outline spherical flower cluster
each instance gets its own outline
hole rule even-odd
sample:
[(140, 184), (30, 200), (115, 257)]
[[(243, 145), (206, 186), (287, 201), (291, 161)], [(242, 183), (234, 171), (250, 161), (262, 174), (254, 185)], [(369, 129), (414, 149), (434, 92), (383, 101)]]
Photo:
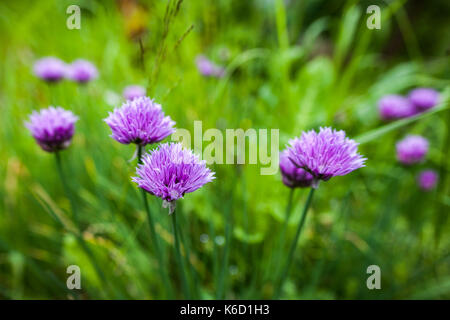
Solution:
[(175, 207), (175, 201), (183, 197), (187, 193), (193, 192), (214, 179), (214, 173), (210, 169), (206, 167), (206, 162), (202, 160), (189, 149), (184, 149), (180, 143), (163, 143), (158, 148), (151, 151), (143, 157), (143, 163), (138, 165), (136, 172), (137, 176), (132, 179), (139, 187), (156, 196), (164, 200), (164, 204), (169, 207), (169, 213), (172, 213)]
[(301, 168), (296, 167), (289, 158), (287, 150), (285, 150), (280, 153), (280, 169), (283, 183), (288, 187), (292, 188), (303, 187), (311, 187), (313, 180), (313, 176), (308, 172)]
[(66, 64), (58, 58), (54, 57), (45, 57), (35, 62), (33, 69), (35, 75), (40, 78), (48, 82), (56, 82), (64, 78), (66, 71)]
[(378, 107), (380, 115), (383, 120), (392, 120), (411, 116), (415, 114), (415, 108), (413, 104), (406, 98), (399, 95), (388, 95), (379, 100)]
[(123, 95), (126, 100), (132, 100), (136, 98), (145, 96), (146, 94), (146, 90), (144, 87), (137, 85), (131, 85), (124, 88)]
[(397, 155), (397, 159), (402, 163), (408, 165), (421, 162), (425, 157), (428, 151), (429, 142), (423, 137), (418, 135), (409, 135), (400, 141), (396, 145)]
[(436, 185), (438, 180), (438, 174), (433, 170), (427, 169), (429, 170), (424, 170), (420, 172), (417, 178), (417, 180), (419, 187), (425, 191), (429, 191), (435, 188)]
[(165, 116), (160, 104), (158, 104), (148, 97), (141, 97), (125, 102), (120, 108), (116, 108), (113, 112), (109, 112), (109, 116), (104, 120), (110, 127), (112, 131), (111, 137), (122, 144), (127, 144), (134, 143), (143, 146), (149, 144), (158, 142), (170, 135), (176, 130), (172, 127), (176, 124), (169, 116)]
[(196, 64), (199, 71), (203, 76), (210, 77), (215, 77), (219, 78), (224, 76), (225, 74), (225, 69), (222, 67), (217, 65), (202, 55), (201, 55), (196, 58)]
[(419, 111), (425, 111), (436, 106), (439, 102), (439, 94), (436, 90), (429, 88), (418, 88), (413, 90), (409, 94), (409, 100), (415, 107)]
[(436, 90), (429, 88), (419, 88), (412, 90), (406, 98), (400, 95), (387, 95), (380, 99), (378, 103), (378, 109), (380, 116), (383, 120), (392, 120), (410, 117), (430, 109), (437, 105), (439, 102), (439, 94)]
[(78, 59), (71, 63), (67, 68), (66, 77), (76, 82), (81, 83), (85, 83), (92, 80), (96, 79), (98, 76), (98, 72), (96, 67), (90, 62), (82, 59)]
[(67, 148), (70, 144), (75, 128), (75, 122), (79, 119), (72, 112), (59, 107), (54, 107), (50, 106), (49, 108), (40, 110), (40, 112), (34, 111), (30, 116), (29, 121), (24, 124), (30, 131), (32, 135), (43, 150), (50, 152), (55, 152)]
[(344, 131), (339, 131), (329, 128), (321, 128), (318, 133), (313, 130), (307, 132), (303, 132), (300, 138), (296, 138), (289, 141), (289, 145), (287, 149), (288, 157), (296, 167), (304, 169), (312, 175), (314, 179), (312, 186), (317, 187), (319, 180), (328, 180), (332, 177), (345, 175), (357, 169), (365, 166), (363, 161), (367, 160), (357, 153), (357, 148), (358, 144), (353, 140), (346, 137)]

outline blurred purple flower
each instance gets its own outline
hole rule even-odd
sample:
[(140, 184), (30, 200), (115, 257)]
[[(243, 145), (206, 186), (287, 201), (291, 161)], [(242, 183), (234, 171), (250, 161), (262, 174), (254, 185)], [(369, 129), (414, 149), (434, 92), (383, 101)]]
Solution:
[(169, 116), (165, 116), (160, 104), (158, 104), (148, 97), (140, 97), (133, 100), (125, 102), (120, 108), (116, 108), (113, 112), (109, 112), (109, 116), (104, 120), (110, 127), (112, 131), (111, 137), (122, 144), (134, 143), (143, 146), (161, 141), (176, 130), (172, 127), (176, 124)]
[(126, 100), (132, 100), (136, 98), (145, 96), (146, 94), (146, 90), (144, 87), (137, 85), (131, 85), (124, 88), (123, 95)]
[(82, 59), (78, 59), (71, 63), (67, 68), (66, 76), (70, 79), (76, 82), (81, 83), (85, 83), (95, 79), (98, 77), (98, 71), (96, 67), (90, 62)]
[(199, 55), (196, 59), (196, 64), (199, 71), (203, 76), (210, 77), (215, 77), (219, 78), (224, 76), (225, 74), (225, 69), (222, 67), (217, 65), (204, 56), (203, 55)]
[(160, 145), (158, 149), (153, 150), (143, 156), (143, 163), (138, 165), (136, 172), (137, 176), (132, 179), (139, 187), (156, 196), (164, 200), (163, 207), (169, 207), (169, 215), (175, 208), (175, 201), (183, 197), (187, 193), (193, 192), (214, 179), (214, 173), (210, 169), (206, 167), (206, 162), (202, 160), (189, 149), (183, 149), (181, 143), (165, 143)]
[(48, 82), (56, 82), (64, 78), (66, 71), (66, 64), (61, 60), (55, 57), (46, 57), (42, 58), (35, 62), (33, 69), (35, 75), (40, 78)]
[(428, 141), (424, 137), (417, 135), (407, 135), (403, 140), (399, 141), (396, 145), (397, 154), (397, 158), (401, 163), (406, 164), (412, 164), (420, 162), (423, 160), (428, 151)]
[(297, 168), (288, 157), (288, 150), (283, 150), (280, 154), (280, 169), (283, 183), (288, 187), (292, 188), (303, 187), (311, 187), (313, 180), (313, 176), (302, 168)]
[(55, 152), (67, 148), (70, 144), (75, 128), (75, 122), (79, 119), (72, 112), (59, 107), (54, 107), (50, 106), (49, 108), (40, 110), (39, 112), (33, 111), (29, 118), (29, 122), (25, 122), (25, 126), (29, 129), (32, 135), (43, 150), (50, 152)]
[(436, 90), (429, 88), (418, 88), (413, 90), (409, 94), (409, 100), (415, 107), (419, 111), (424, 111), (434, 107), (439, 103), (439, 94)]
[(438, 179), (438, 175), (434, 170), (428, 169), (429, 170), (424, 170), (420, 172), (417, 178), (417, 181), (420, 188), (426, 191), (432, 190), (436, 186)]
[(391, 120), (403, 118), (411, 116), (415, 114), (416, 110), (413, 104), (406, 98), (399, 95), (388, 95), (380, 99), (378, 103), (378, 108), (380, 116), (383, 120)]
[(326, 181), (332, 177), (345, 175), (357, 169), (365, 166), (363, 161), (367, 160), (357, 153), (357, 148), (358, 144), (353, 139), (346, 138), (344, 130), (337, 131), (328, 127), (326, 128), (321, 128), (318, 133), (313, 130), (307, 132), (303, 132), (300, 138), (295, 138), (289, 141), (290, 146), (287, 147), (288, 156), (294, 165), (307, 171), (315, 178), (311, 186), (316, 188), (320, 179)]

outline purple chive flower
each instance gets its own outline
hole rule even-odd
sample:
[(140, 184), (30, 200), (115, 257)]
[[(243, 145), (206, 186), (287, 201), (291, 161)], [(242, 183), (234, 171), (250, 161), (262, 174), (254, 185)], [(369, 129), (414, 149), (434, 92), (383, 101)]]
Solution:
[(137, 85), (131, 85), (124, 88), (123, 95), (126, 100), (132, 100), (136, 98), (145, 96), (146, 94), (146, 90), (144, 87)]
[(429, 88), (419, 88), (412, 90), (409, 94), (409, 100), (415, 107), (417, 109), (420, 111), (424, 111), (434, 107), (435, 106), (439, 103), (439, 94), (436, 90)]
[(78, 59), (71, 63), (67, 68), (66, 76), (70, 79), (76, 82), (81, 83), (85, 83), (95, 79), (98, 77), (98, 71), (96, 67), (91, 62), (82, 59)]
[(132, 179), (139, 187), (152, 194), (164, 200), (163, 207), (169, 207), (169, 215), (175, 210), (175, 201), (183, 197), (187, 193), (193, 192), (214, 179), (214, 173), (210, 169), (206, 167), (206, 162), (202, 160), (190, 150), (182, 148), (181, 143), (165, 143), (160, 145), (158, 149), (152, 150), (143, 157), (143, 163), (138, 165), (136, 172), (137, 176)]
[(67, 148), (70, 144), (75, 128), (75, 122), (79, 119), (72, 112), (59, 107), (54, 107), (50, 106), (49, 108), (40, 110), (39, 112), (35, 111), (30, 115), (29, 121), (24, 124), (30, 131), (32, 135), (42, 149), (48, 152), (55, 152)]
[(45, 57), (35, 62), (33, 69), (35, 75), (40, 78), (48, 82), (56, 82), (64, 78), (66, 71), (66, 64), (61, 60), (55, 57)]
[(303, 187), (311, 187), (313, 180), (313, 176), (308, 172), (301, 168), (296, 167), (289, 158), (287, 150), (285, 150), (280, 153), (280, 169), (283, 183), (288, 187), (292, 188)]
[(112, 131), (111, 137), (122, 144), (134, 143), (143, 146), (149, 144), (158, 142), (170, 135), (176, 130), (172, 127), (176, 124), (169, 116), (165, 116), (160, 104), (158, 104), (148, 97), (140, 97), (133, 100), (125, 102), (120, 108), (116, 108), (113, 112), (109, 112), (109, 116), (104, 120), (110, 127)]
[(427, 139), (423, 138), (422, 136), (416, 135), (407, 135), (404, 139), (400, 141), (396, 144), (397, 158), (401, 163), (406, 164), (412, 164), (420, 162), (423, 160), (428, 151), (428, 143)]
[(417, 181), (420, 188), (426, 191), (432, 190), (436, 186), (438, 179), (438, 175), (434, 170), (428, 169), (429, 170), (424, 170), (420, 172), (417, 178)]
[(345, 137), (345, 131), (339, 131), (329, 128), (321, 128), (318, 133), (313, 130), (307, 132), (303, 132), (300, 138), (296, 138), (289, 141), (290, 146), (287, 147), (288, 157), (296, 167), (304, 169), (314, 177), (312, 187), (316, 188), (320, 179), (326, 181), (335, 176), (340, 176), (345, 175), (357, 169), (365, 166), (363, 161), (367, 160), (357, 153), (357, 148), (358, 144), (353, 140)]
[(199, 71), (203, 76), (210, 77), (215, 77), (219, 78), (224, 76), (225, 74), (225, 69), (222, 67), (217, 65), (204, 56), (202, 55), (201, 55), (196, 58), (196, 64)]
[(378, 108), (380, 116), (383, 120), (391, 120), (403, 118), (411, 116), (415, 114), (416, 110), (413, 104), (406, 98), (399, 95), (387, 95), (382, 98), (378, 103)]

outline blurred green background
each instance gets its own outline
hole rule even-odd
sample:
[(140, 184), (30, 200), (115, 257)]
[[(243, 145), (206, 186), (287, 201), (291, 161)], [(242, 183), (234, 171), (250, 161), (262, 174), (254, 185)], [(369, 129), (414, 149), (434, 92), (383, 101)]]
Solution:
[[(142, 84), (180, 127), (192, 131), (194, 120), (201, 120), (204, 128), (280, 129), (280, 148), (302, 131), (327, 125), (343, 130), (362, 143), (359, 151), (368, 158), (367, 167), (319, 185), (281, 298), (290, 299), (425, 299), (450, 298), (449, 178), (450, 112), (447, 104), (450, 91), (450, 5), (447, 0), (419, 1), (282, 1), (278, 0), (158, 1), (41, 1), (1, 1), (0, 6), (0, 229), (0, 297), (4, 299), (166, 299), (138, 190), (130, 181), (136, 163), (128, 161), (136, 151), (109, 138), (110, 130), (102, 120), (110, 110), (123, 104), (122, 90), (128, 84)], [(289, 189), (282, 184), (280, 175), (260, 176), (260, 165), (212, 165), (218, 179), (180, 201), (178, 214), (194, 270), (193, 277), (199, 298), (270, 299), (273, 295), (271, 256), (282, 225)], [(58, 104), (80, 116), (72, 146), (62, 153), (64, 168), (80, 210), (84, 237), (105, 274), (106, 281), (100, 279), (73, 234), (67, 231), (73, 228), (71, 208), (58, 179), (54, 157), (39, 148), (23, 125), (31, 111)], [(376, 102), (385, 94), (403, 94), (420, 85), (440, 90), (444, 101), (430, 113), (388, 124), (379, 121)], [(80, 57), (92, 61), (99, 69), (100, 78), (83, 86), (67, 81), (50, 86), (32, 75), (33, 62), (44, 56), (57, 56), (68, 63)], [(408, 133), (423, 134), (431, 143), (426, 163), (403, 168), (395, 159), (395, 142)], [(172, 253), (173, 240), (169, 218), (159, 199), (149, 198), (165, 252), (169, 258), (168, 268), (175, 288), (181, 286)], [(226, 76), (219, 79), (200, 76), (194, 58), (202, 53), (227, 70)], [(426, 167), (440, 172), (439, 186), (432, 192), (423, 192), (416, 187), (416, 174)], [(296, 189), (294, 207), (286, 237), (292, 240), (307, 191)], [(366, 8), (373, 3), (380, 6), (382, 14), (381, 30), (368, 30)], [(67, 266), (74, 264), (81, 267), (81, 290), (66, 289)], [(367, 268), (372, 263), (381, 267), (381, 290), (366, 289)], [(81, 30), (68, 30), (66, 8), (73, 3), (81, 7)], [(178, 14), (166, 14), (167, 9), (179, 6)], [(287, 255), (288, 245), (280, 253)]]

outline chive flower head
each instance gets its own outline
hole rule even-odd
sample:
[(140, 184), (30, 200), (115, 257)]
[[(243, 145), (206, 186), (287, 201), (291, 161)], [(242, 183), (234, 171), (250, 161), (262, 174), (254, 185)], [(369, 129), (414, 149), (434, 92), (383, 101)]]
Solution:
[(25, 125), (30, 131), (36, 141), (42, 149), (48, 152), (54, 152), (62, 150), (69, 146), (75, 130), (75, 122), (79, 119), (72, 112), (59, 107), (50, 106), (49, 108), (38, 111), (33, 111)]
[(111, 137), (122, 144), (127, 144), (134, 143), (143, 146), (161, 141), (171, 134), (175, 131), (174, 127), (175, 123), (169, 116), (165, 116), (160, 104), (147, 97), (140, 97), (135, 99), (126, 101), (120, 108), (116, 108), (113, 112), (109, 112), (109, 116), (104, 121), (108, 124), (112, 131)]
[(163, 143), (157, 148), (144, 155), (142, 160), (142, 164), (138, 164), (136, 171), (136, 175), (132, 179), (138, 186), (151, 194), (156, 196), (164, 200), (163, 205), (169, 208), (169, 215), (175, 208), (175, 201), (184, 197), (185, 194), (195, 191), (214, 179), (214, 172), (207, 168), (205, 160), (202, 160), (189, 149), (184, 149), (180, 143)]

